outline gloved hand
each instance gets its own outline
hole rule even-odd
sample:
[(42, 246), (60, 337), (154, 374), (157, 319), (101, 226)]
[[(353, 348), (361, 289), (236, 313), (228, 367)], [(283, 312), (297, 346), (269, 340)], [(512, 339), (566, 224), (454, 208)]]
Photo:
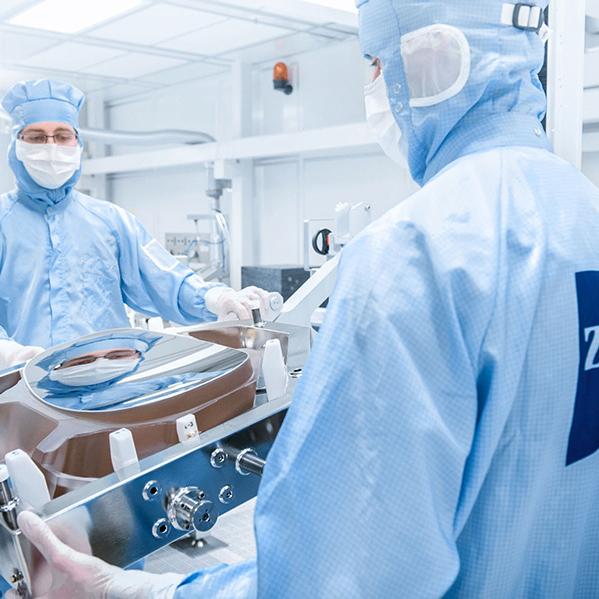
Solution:
[[(171, 599), (174, 595), (177, 587), (186, 576), (177, 574), (153, 574), (134, 570), (126, 571), (111, 565), (95, 557), (76, 551), (59, 540), (49, 527), (36, 515), (31, 512), (23, 511), (18, 518), (19, 527), (23, 533), (42, 555), (46, 563), (31, 574), (33, 582), (32, 597), (42, 599), (146, 599), (150, 597), (154, 599)], [(7, 595), (7, 599), (19, 599), (17, 591), (10, 591)], [(44, 573), (37, 577), (38, 570)], [(49, 568), (51, 577), (46, 574)]]
[(35, 346), (24, 346), (11, 339), (0, 339), (0, 370), (3, 370), (12, 366), (26, 361), (34, 357), (45, 350), (44, 348)]
[(209, 289), (206, 293), (205, 298), (206, 308), (210, 311), (217, 315), (219, 320), (231, 319), (231, 317), (243, 320), (251, 318), (251, 312), (252, 308), (259, 307), (263, 315), (267, 314), (270, 309), (269, 300), (271, 295), (264, 290), (256, 287), (250, 286), (239, 291), (226, 287), (217, 287)]

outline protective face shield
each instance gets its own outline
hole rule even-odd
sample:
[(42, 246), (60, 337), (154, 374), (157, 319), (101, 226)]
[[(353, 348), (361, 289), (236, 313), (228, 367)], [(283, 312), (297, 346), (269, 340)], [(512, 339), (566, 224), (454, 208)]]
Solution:
[(122, 376), (135, 370), (140, 362), (140, 357), (136, 359), (127, 358), (123, 359), (115, 359), (99, 358), (90, 363), (81, 364), (65, 368), (60, 368), (52, 370), (49, 374), (49, 379), (67, 386), (76, 387), (101, 384)]
[(64, 146), (56, 144), (31, 144), (17, 138), (16, 143), (16, 155), (18, 160), (22, 162), (29, 175), (39, 185), (47, 189), (58, 189), (68, 181), (80, 167), (82, 150), (81, 145), (71, 146)]
[(377, 137), (377, 141), (387, 156), (395, 162), (401, 165), (406, 165), (407, 159), (407, 145), (401, 143), (402, 139), (401, 131), (394, 117), (389, 104), (386, 85), (382, 72), (369, 84), (364, 87), (366, 118), (368, 125)]
[(421, 108), (434, 106), (452, 98), (462, 91), (468, 80), (470, 72), (470, 46), (463, 32), (453, 26), (438, 24), (419, 29), (401, 37), (401, 54), (406, 78), (409, 90), (410, 108)]

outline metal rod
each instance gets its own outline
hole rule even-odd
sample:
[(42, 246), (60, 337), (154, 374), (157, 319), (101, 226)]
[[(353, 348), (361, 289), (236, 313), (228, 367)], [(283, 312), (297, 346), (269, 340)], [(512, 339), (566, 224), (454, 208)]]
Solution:
[(10, 478), (5, 478), (5, 480), (0, 481), (0, 514), (4, 523), (10, 530), (18, 530), (17, 515), (17, 507), (19, 503), (19, 498), (14, 495)]
[(216, 141), (214, 137), (204, 132), (180, 130), (139, 131), (105, 130), (89, 128), (82, 128), (80, 131), (82, 138), (86, 141), (93, 141), (101, 143), (110, 144), (144, 145), (179, 144), (195, 144), (212, 143)]
[[(80, 128), (79, 132), (84, 140), (107, 144), (145, 145), (150, 146), (154, 145), (177, 144), (196, 144), (213, 143), (217, 140), (211, 135), (200, 131), (172, 129), (151, 131), (134, 131), (86, 128)], [(0, 110), (0, 120), (11, 122), (11, 117), (5, 112)]]
[(252, 453), (248, 452), (240, 457), (239, 462), (239, 467), (243, 470), (250, 473), (260, 476), (262, 476), (264, 468), (266, 461), (260, 458), (256, 455)]

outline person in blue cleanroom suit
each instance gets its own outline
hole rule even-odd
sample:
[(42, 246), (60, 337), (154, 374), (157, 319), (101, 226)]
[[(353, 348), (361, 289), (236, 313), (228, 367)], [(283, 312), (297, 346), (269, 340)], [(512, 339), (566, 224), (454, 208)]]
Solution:
[(180, 263), (153, 239), (135, 217), (112, 203), (91, 198), (75, 190), (81, 171), (82, 140), (79, 135), (79, 112), (84, 101), (83, 93), (71, 85), (49, 80), (17, 82), (4, 96), (1, 104), (13, 120), (13, 133), (8, 155), (9, 164), (16, 178), (16, 190), (0, 197), (0, 369), (31, 357), (43, 347), (50, 347), (99, 330), (129, 326), (124, 304), (142, 313), (162, 316), (177, 323), (190, 324), (232, 314), (240, 318), (249, 318), (250, 302), (265, 302), (268, 294), (254, 287), (237, 292), (218, 284), (208, 284)]
[[(540, 11), (547, 1), (536, 0), (537, 11), (492, 0), (361, 0), (360, 33), (364, 53), (383, 73), (367, 91), (373, 125), (397, 144), (421, 190), (370, 227), (343, 251), (337, 284), (325, 322), (280, 434), (269, 456), (259, 494), (255, 519), (257, 561), (196, 572), (183, 580), (126, 574), (90, 557), (66, 550), (34, 514), (21, 515), (23, 530), (68, 579), (89, 582), (87, 597), (142, 597), (155, 597), (368, 598), (595, 598), (599, 596), (599, 248), (599, 191), (574, 167), (552, 154), (541, 125), (546, 101), (537, 77), (544, 55)], [(393, 115), (402, 136), (390, 132), (381, 101)]]

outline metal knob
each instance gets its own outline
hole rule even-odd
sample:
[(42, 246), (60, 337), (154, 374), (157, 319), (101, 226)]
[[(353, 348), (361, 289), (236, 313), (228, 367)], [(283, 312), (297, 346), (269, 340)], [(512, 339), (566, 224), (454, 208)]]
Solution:
[(205, 493), (196, 487), (184, 487), (173, 492), (170, 497), (168, 504), (167, 512), (168, 518), (173, 527), (182, 531), (190, 531), (205, 532), (212, 528), (216, 522), (218, 516), (212, 502), (205, 499)]

